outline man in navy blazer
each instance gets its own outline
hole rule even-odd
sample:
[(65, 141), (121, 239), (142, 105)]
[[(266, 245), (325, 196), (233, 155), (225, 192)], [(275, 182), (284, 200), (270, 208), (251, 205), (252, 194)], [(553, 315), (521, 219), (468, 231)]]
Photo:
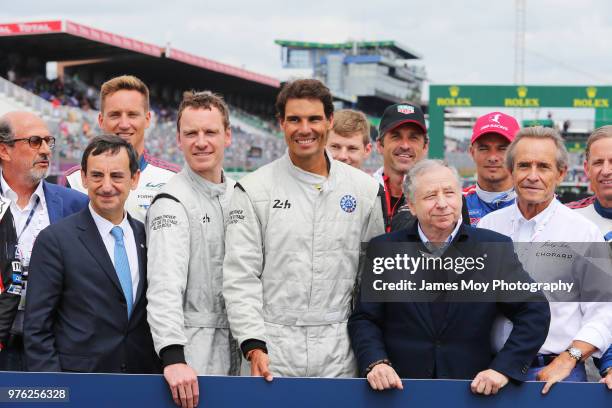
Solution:
[[(348, 325), (352, 344), (361, 372), (375, 390), (403, 387), (400, 378), (429, 378), (474, 379), (471, 386), (473, 392), (488, 395), (497, 393), (509, 380), (524, 381), (526, 373), (547, 335), (550, 318), (549, 307), (543, 297), (538, 297), (542, 302), (507, 302), (491, 297), (488, 302), (388, 302), (382, 301), (366, 302), (360, 296)], [(500, 234), (463, 225), (460, 221), (462, 195), (456, 170), (437, 160), (425, 160), (414, 166), (406, 178), (405, 187), (410, 209), (417, 219), (409, 228), (380, 236), (370, 241), (368, 249), (396, 243), (414, 243), (436, 256), (449, 257), (467, 254), (484, 243), (508, 243), (510, 251), (496, 250), (497, 244), (487, 245), (488, 258), (485, 265), (493, 269), (508, 270), (502, 266), (514, 265), (524, 279), (529, 279), (513, 253), (510, 239)], [(514, 330), (502, 350), (495, 356), (491, 346), (491, 332), (494, 319), (501, 312), (514, 322)], [(441, 275), (425, 275), (427, 279)]]
[(51, 224), (86, 207), (88, 200), (86, 195), (43, 181), (48, 173), (52, 150), (55, 144), (55, 140), (44, 121), (34, 113), (15, 111), (6, 114), (0, 118), (0, 164), (2, 168), (0, 178), (0, 226), (2, 238), (0, 252), (0, 271), (2, 278), (0, 285), (0, 370), (25, 371), (23, 355), (23, 318), (27, 284), (28, 265), (34, 241), (42, 229)]
[(90, 204), (87, 208), (43, 230), (35, 243), (32, 256), (24, 332), (27, 366), (29, 371), (60, 371), (126, 373), (161, 373), (160, 363), (154, 351), (150, 330), (146, 320), (146, 255), (144, 226), (124, 211), (124, 204), (130, 191), (137, 187), (139, 176), (137, 157), (132, 146), (117, 136), (104, 135), (94, 138), (85, 150), (82, 161), (83, 183), (88, 189)]

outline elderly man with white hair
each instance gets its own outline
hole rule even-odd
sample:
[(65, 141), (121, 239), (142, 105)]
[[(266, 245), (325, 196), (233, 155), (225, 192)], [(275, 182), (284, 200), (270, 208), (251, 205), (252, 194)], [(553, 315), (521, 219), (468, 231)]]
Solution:
[[(568, 169), (568, 154), (562, 138), (555, 129), (538, 126), (522, 129), (507, 150), (506, 165), (511, 174), (517, 197), (515, 204), (487, 215), (479, 222), (478, 227), (493, 230), (510, 237), (524, 248), (529, 248), (519, 257), (529, 273), (571, 277), (585, 274), (581, 264), (575, 250), (591, 251), (597, 244), (582, 245), (569, 243), (591, 243), (604, 242), (601, 233), (595, 224), (560, 203), (555, 196), (555, 189), (563, 179)], [(547, 381), (541, 393), (546, 394), (554, 383), (561, 381), (586, 381), (584, 360), (591, 355), (597, 357), (608, 348), (611, 338), (610, 332), (612, 309), (608, 303), (590, 301), (582, 295), (576, 302), (551, 302), (551, 322), (548, 335), (529, 371), (529, 380)], [(503, 339), (503, 332), (508, 332), (512, 325), (506, 324), (497, 337)], [(609, 258), (602, 261), (610, 264)], [(562, 245), (550, 245), (555, 242)], [(543, 246), (546, 251), (539, 251)]]
[[(365, 266), (362, 277), (362, 294), (349, 321), (349, 332), (353, 349), (358, 360), (361, 375), (365, 376), (373, 389), (403, 388), (400, 378), (473, 379), (471, 386), (472, 392), (486, 395), (495, 394), (511, 380), (524, 382), (529, 365), (544, 341), (550, 317), (547, 302), (507, 302), (494, 299), (487, 301), (483, 298), (458, 299), (447, 292), (441, 294), (443, 301), (423, 302), (411, 297), (399, 299), (383, 298), (367, 299), (369, 270)], [(492, 274), (509, 267), (528, 279), (514, 254), (510, 239), (492, 231), (477, 229), (461, 223), (462, 195), (457, 170), (438, 160), (425, 160), (418, 163), (408, 172), (404, 187), (410, 210), (415, 219), (408, 228), (376, 237), (368, 244), (368, 257), (377, 251), (386, 252), (391, 248), (400, 248), (400, 256), (454, 259), (488, 252), (484, 269)], [(491, 349), (490, 334), (497, 314), (507, 316), (515, 325), (509, 340), (496, 356)], [(448, 282), (461, 278), (463, 272), (455, 270), (420, 270), (416, 274), (424, 278), (423, 282), (441, 277)]]

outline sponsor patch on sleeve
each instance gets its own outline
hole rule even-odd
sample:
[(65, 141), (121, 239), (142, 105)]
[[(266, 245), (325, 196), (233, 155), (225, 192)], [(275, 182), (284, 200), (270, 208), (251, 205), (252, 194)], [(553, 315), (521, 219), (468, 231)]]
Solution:
[(169, 229), (178, 224), (176, 217), (177, 216), (166, 214), (155, 217), (150, 223), (152, 231), (156, 231), (162, 229)]

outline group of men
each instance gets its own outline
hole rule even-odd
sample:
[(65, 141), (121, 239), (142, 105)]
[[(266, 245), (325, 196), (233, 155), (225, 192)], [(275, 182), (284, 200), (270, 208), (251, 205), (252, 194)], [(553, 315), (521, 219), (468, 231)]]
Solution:
[[(585, 169), (591, 180), (595, 198), (574, 204), (575, 212), (557, 202), (553, 193), (567, 171), (567, 153), (557, 132), (537, 127), (520, 130), (515, 119), (498, 111), (482, 116), (475, 124), (470, 151), (477, 166), (477, 184), (462, 191), (456, 171), (442, 162), (426, 159), (429, 142), (425, 119), (420, 107), (407, 103), (388, 106), (381, 119), (375, 148), (383, 157), (383, 167), (372, 177), (359, 169), (372, 150), (369, 121), (362, 113), (350, 110), (334, 111), (331, 92), (318, 80), (296, 80), (282, 87), (275, 108), (288, 149), (285, 155), (235, 182), (223, 172), (224, 150), (232, 141), (228, 107), (220, 96), (207, 91), (185, 93), (178, 110), (176, 140), (186, 160), (183, 170), (148, 155), (143, 138), (150, 121), (148, 88), (134, 76), (120, 76), (101, 85), (100, 134), (85, 147), (80, 166), (67, 172), (68, 189), (44, 182), (55, 140), (42, 120), (31, 113), (15, 112), (0, 118), (1, 201), (0, 235), (5, 238), (0, 296), (0, 370), (163, 373), (177, 406), (196, 406), (199, 399), (197, 375), (256, 375), (271, 381), (274, 376), (329, 377), (366, 376), (373, 389), (402, 388), (400, 378), (473, 378), (472, 391), (483, 394), (495, 393), (509, 381), (547, 380), (544, 392), (557, 380), (585, 379), (583, 361), (591, 355), (601, 358), (602, 375), (612, 389), (612, 352), (604, 354), (612, 338), (611, 308), (605, 303), (492, 303), (477, 307), (452, 304), (385, 304), (362, 301), (359, 292), (359, 267), (363, 242), (433, 242), (432, 253), (443, 253), (457, 240), (476, 242), (605, 241), (612, 230), (612, 128), (600, 128), (589, 139)], [(489, 339), (499, 331), (500, 351)], [(570, 222), (571, 233), (560, 226)]]

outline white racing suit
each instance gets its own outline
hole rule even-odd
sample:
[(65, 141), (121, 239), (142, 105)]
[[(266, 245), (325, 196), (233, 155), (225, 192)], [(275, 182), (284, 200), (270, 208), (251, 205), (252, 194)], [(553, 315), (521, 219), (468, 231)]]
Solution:
[[(128, 199), (125, 204), (125, 208), (132, 217), (144, 223), (147, 210), (153, 198), (166, 183), (170, 178), (180, 171), (180, 167), (168, 162), (153, 157), (145, 150), (139, 161), (139, 167), (141, 172), (139, 182), (137, 188), (129, 193)], [(65, 174), (66, 180), (66, 186), (87, 194), (87, 189), (82, 185), (80, 166), (76, 166), (68, 170)]]
[(361, 244), (384, 232), (379, 184), (365, 173), (341, 162), (328, 159), (330, 163), (329, 177), (325, 178), (296, 168), (287, 154), (279, 159), (244, 177), (237, 185), (232, 198), (226, 237), (223, 288), (232, 333), (245, 352), (245, 341), (260, 340), (267, 348), (273, 375), (296, 377), (357, 377), (357, 367), (348, 336), (347, 324), (357, 283), (358, 264)]
[(167, 346), (183, 346), (185, 361), (200, 375), (230, 375), (238, 373), (241, 359), (237, 345), (231, 337), (222, 292), (222, 273), (224, 250), (224, 232), (228, 214), (227, 209), (235, 182), (227, 177), (222, 184), (214, 184), (203, 179), (186, 166), (181, 172), (170, 179), (153, 201), (147, 216), (148, 266), (147, 314), (156, 352), (160, 353)]

